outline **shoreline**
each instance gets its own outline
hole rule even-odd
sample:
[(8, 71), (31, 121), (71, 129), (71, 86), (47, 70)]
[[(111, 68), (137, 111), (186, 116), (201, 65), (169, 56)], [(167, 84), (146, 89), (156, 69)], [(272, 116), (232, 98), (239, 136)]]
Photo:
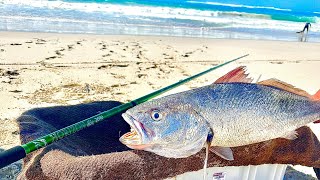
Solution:
[[(185, 38), (216, 39), (245, 40), (268, 41), (275, 41), (307, 43), (320, 43), (320, 39), (318, 39), (316, 34), (311, 30), (308, 34), (300, 33), (299, 35), (296, 31), (288, 32), (277, 32), (262, 30), (253, 30), (253, 32), (249, 32), (253, 29), (241, 29), (236, 30), (237, 28), (224, 29), (206, 27), (202, 28), (196, 27), (178, 27), (170, 26), (166, 27), (156, 26), (151, 26), (151, 28), (159, 29), (163, 28), (170, 32), (164, 33), (154, 33), (150, 30), (148, 31), (140, 30), (141, 32), (132, 33), (128, 32), (124, 32), (116, 28), (118, 32), (108, 32), (108, 30), (105, 32), (85, 32), (87, 31), (79, 32), (52, 32), (20, 30), (8, 30), (8, 31), (0, 29), (0, 33), (22, 33), (53, 34), (66, 35), (89, 36), (126, 36), (149, 37), (162, 37)], [(176, 32), (172, 32), (172, 30), (175, 31), (177, 28), (179, 33), (179, 31), (187, 30), (185, 31), (192, 30), (187, 34), (180, 34)], [(139, 27), (143, 29), (144, 27), (137, 26), (133, 25), (134, 30)], [(120, 25), (125, 27), (128, 25)], [(148, 30), (149, 26), (146, 26)]]

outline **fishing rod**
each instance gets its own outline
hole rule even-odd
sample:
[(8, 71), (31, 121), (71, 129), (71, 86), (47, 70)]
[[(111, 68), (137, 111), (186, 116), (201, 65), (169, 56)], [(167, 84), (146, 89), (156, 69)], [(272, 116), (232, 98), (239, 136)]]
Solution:
[(23, 158), (28, 154), (36, 150), (44, 147), (67, 136), (75, 133), (83, 129), (93, 125), (130, 108), (147, 101), (174, 88), (192, 80), (201, 76), (209, 72), (219, 68), (230, 63), (245, 57), (249, 55), (249, 54), (244, 55), (216, 66), (197, 74), (185, 79), (179, 81), (173, 84), (151, 93), (136, 99), (132, 101), (118, 106), (86, 119), (56, 131), (49, 134), (36, 139), (25, 144), (20, 145), (7, 150), (0, 153), (0, 169), (6, 166)]

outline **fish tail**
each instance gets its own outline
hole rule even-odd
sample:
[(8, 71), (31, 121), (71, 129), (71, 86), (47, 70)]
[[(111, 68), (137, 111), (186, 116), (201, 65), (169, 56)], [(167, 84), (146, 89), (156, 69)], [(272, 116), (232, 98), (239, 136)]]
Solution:
[[(320, 103), (320, 90), (319, 90), (312, 96), (312, 100), (316, 101)], [(313, 123), (320, 123), (320, 120), (318, 120)]]
[(315, 92), (315, 95), (312, 96), (312, 99), (315, 101), (320, 101), (320, 90), (318, 90), (316, 94)]

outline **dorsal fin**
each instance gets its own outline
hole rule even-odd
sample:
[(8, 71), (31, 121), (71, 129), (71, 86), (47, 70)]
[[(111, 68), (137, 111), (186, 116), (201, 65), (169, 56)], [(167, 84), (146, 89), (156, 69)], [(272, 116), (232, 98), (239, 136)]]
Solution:
[(312, 99), (316, 101), (320, 101), (320, 90), (318, 90), (317, 93), (315, 93), (312, 97)]
[(216, 80), (214, 83), (222, 83), (235, 82), (239, 82), (250, 83), (254, 80), (252, 79), (247, 77), (248, 75), (249, 74), (245, 74), (245, 66), (241, 66), (229, 72), (225, 75)]
[(307, 97), (312, 99), (312, 96), (308, 93), (305, 91), (295, 87), (292, 85), (281, 81), (277, 79), (272, 78), (272, 79), (265, 80), (257, 83), (257, 84), (269, 86), (276, 87), (280, 89), (282, 89), (289, 92), (302, 96)]

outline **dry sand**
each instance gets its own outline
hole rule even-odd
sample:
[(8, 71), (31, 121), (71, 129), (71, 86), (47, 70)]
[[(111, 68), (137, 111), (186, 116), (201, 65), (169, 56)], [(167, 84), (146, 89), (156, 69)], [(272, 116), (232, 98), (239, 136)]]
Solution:
[[(250, 56), (186, 84), (185, 88), (194, 88), (209, 84), (226, 72), (240, 65), (245, 65), (253, 78), (257, 78), (262, 75), (260, 80), (271, 78), (279, 79), (303, 89), (313, 94), (320, 88), (320, 43), (241, 40), (211, 39), (138, 36), (114, 36), (78, 35), (37, 33), (0, 32), (0, 149), (7, 149), (19, 144), (19, 132), (14, 120), (23, 112), (36, 107), (59, 105), (66, 105), (103, 100), (115, 100), (125, 102), (129, 101), (218, 64), (245, 54), (250, 54)], [(0, 172), (10, 178), (19, 171), (21, 164), (17, 163)]]

